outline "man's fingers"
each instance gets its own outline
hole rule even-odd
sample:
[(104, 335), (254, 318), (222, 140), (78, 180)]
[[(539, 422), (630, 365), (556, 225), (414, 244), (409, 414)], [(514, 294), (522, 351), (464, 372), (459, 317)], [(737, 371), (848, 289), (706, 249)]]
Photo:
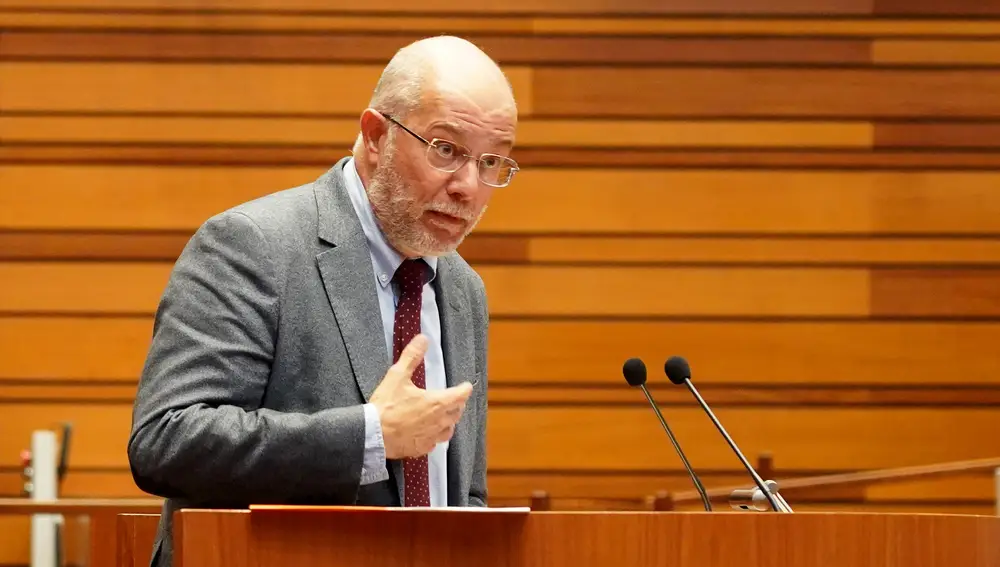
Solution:
[(400, 355), (399, 360), (393, 365), (401, 370), (408, 379), (423, 360), (428, 346), (428, 340), (426, 336), (422, 334), (418, 334), (408, 343)]

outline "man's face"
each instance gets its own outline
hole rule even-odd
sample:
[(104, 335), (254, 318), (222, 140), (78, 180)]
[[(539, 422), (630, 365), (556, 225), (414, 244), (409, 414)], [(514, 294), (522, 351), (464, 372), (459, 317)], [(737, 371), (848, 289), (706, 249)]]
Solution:
[[(389, 136), (369, 184), (368, 194), (377, 218), (390, 243), (403, 254), (410, 256), (440, 256), (454, 251), (480, 220), (495, 188), (480, 181), (478, 162), (472, 157), (456, 171), (451, 173), (438, 170), (427, 160), (428, 146), (387, 120)], [(469, 154), (477, 157), (484, 152), (507, 156), (513, 143), (516, 119), (512, 112), (501, 113), (481, 108), (465, 97), (440, 95), (431, 101), (426, 110), (416, 112), (399, 121), (408, 128), (428, 140), (447, 140), (467, 149)]]

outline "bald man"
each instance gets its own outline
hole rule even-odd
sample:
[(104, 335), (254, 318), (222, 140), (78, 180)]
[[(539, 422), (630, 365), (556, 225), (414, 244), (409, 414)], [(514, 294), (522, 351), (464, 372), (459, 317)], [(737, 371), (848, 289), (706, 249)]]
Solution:
[(484, 213), (494, 190), (507, 186), (519, 167), (508, 156), (514, 143), (517, 111), (511, 87), (498, 66), (475, 46), (458, 38), (443, 36), (420, 41), (401, 49), (386, 67), (360, 120), (360, 131), (353, 152), (311, 183), (277, 192), (215, 215), (199, 228), (178, 259), (158, 307), (151, 344), (136, 395), (128, 453), (134, 480), (142, 490), (166, 498), (151, 565), (172, 565), (172, 512), (189, 507), (240, 507), (260, 503), (436, 507), (486, 505), (487, 305), (483, 281), (455, 250)]

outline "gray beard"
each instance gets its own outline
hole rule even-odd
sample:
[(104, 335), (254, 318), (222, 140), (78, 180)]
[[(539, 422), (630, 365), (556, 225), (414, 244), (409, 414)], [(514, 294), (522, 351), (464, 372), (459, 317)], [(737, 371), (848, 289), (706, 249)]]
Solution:
[[(368, 189), (368, 196), (375, 213), (376, 220), (391, 245), (398, 250), (410, 250), (421, 256), (442, 256), (455, 251), (459, 245), (478, 223), (486, 211), (485, 207), (463, 236), (453, 242), (443, 241), (424, 228), (419, 217), (425, 211), (412, 199), (409, 185), (399, 174), (394, 166), (394, 149), (388, 148), (386, 160), (375, 168)], [(469, 217), (469, 212), (454, 204), (442, 206), (434, 205), (433, 210), (465, 218)]]

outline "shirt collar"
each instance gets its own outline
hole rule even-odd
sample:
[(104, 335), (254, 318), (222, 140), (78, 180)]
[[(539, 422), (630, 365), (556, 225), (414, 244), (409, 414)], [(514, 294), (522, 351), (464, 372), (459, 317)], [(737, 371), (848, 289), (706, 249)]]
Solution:
[[(354, 158), (350, 158), (344, 166), (344, 176), (346, 188), (352, 204), (362, 225), (363, 231), (369, 244), (378, 283), (384, 288), (390, 284), (397, 269), (404, 259), (397, 251), (390, 246), (375, 218), (372, 208), (362, 181), (357, 171)], [(431, 269), (429, 281), (433, 280), (436, 275), (436, 271), (438, 258), (433, 256), (421, 257)]]

